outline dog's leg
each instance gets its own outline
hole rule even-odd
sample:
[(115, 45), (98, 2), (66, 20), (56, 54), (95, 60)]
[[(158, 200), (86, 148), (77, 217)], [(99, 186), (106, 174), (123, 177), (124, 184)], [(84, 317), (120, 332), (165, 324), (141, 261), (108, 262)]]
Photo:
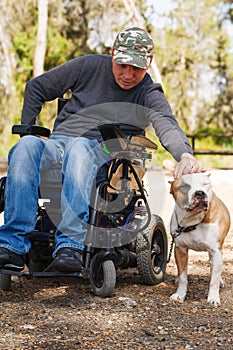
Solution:
[(187, 273), (188, 263), (188, 249), (182, 249), (178, 247), (175, 246), (175, 258), (178, 270), (178, 287), (175, 293), (171, 295), (170, 299), (174, 301), (177, 301), (181, 303), (184, 301), (186, 296), (188, 283)]
[(226, 284), (225, 283), (225, 282), (222, 278), (221, 276), (220, 283), (220, 287), (224, 288)]
[(209, 252), (210, 266), (210, 271), (211, 277), (207, 302), (212, 305), (215, 306), (219, 306), (220, 304), (220, 298), (219, 291), (220, 285), (223, 281), (221, 276), (222, 270), (222, 255), (220, 251), (217, 251), (213, 252)]

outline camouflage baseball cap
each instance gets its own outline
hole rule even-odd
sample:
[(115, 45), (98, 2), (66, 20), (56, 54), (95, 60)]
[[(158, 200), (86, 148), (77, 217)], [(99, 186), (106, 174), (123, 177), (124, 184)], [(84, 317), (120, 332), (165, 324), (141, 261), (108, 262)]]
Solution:
[(147, 31), (141, 28), (135, 27), (125, 29), (118, 33), (113, 45), (114, 53), (113, 58), (116, 63), (133, 65), (134, 66), (145, 69), (149, 66), (152, 55), (153, 57), (153, 52), (154, 46), (153, 41), (151, 37)]

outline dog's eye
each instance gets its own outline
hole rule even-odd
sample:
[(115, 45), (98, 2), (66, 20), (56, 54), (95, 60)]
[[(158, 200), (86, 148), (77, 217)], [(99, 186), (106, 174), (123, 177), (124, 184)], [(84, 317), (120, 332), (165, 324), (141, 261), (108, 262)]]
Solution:
[(209, 188), (211, 184), (209, 182), (205, 182), (207, 183), (204, 183), (204, 187), (208, 188), (208, 186)]
[(189, 191), (190, 187), (190, 185), (186, 184), (182, 184), (179, 186), (179, 190), (184, 193), (187, 193)]

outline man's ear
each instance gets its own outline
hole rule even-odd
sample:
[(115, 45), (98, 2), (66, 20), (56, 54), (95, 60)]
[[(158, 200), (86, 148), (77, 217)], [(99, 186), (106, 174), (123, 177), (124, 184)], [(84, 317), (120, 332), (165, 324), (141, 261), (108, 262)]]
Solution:
[(153, 54), (150, 58), (150, 62), (148, 68), (148, 70), (153, 60)]
[(111, 48), (111, 50), (112, 62), (113, 64), (114, 57), (113, 59), (114, 55), (114, 48)]

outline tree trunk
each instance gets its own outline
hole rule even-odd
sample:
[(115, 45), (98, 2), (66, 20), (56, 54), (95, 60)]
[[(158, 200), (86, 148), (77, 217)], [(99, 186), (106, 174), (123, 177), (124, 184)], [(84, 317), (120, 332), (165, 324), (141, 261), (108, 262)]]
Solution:
[(33, 76), (37, 76), (43, 73), (44, 69), (44, 62), (46, 50), (47, 42), (47, 33), (48, 11), (48, 0), (38, 0), (38, 23), (37, 40), (34, 58), (33, 72)]
[(4, 90), (6, 95), (10, 95), (15, 94), (15, 87), (13, 81), (13, 69), (15, 66), (15, 60), (12, 52), (10, 49), (10, 40), (8, 34), (4, 29), (4, 28), (1, 22), (0, 25), (0, 39), (1, 45), (0, 49), (1, 77), (1, 83), (4, 87)]

